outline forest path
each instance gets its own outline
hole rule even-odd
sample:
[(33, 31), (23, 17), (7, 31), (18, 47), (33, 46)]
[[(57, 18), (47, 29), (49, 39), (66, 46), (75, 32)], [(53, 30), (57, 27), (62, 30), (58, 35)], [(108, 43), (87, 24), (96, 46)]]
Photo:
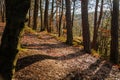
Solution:
[[(23, 48), (24, 49), (20, 50), (18, 57), (18, 63), (17, 61), (16, 71), (14, 79), (17, 80), (94, 80), (92, 79), (97, 80), (119, 80), (120, 78), (120, 73), (118, 69), (114, 66), (108, 62), (101, 60), (98, 58), (92, 57), (94, 56), (85, 53), (81, 51), (82, 50), (78, 47), (69, 46), (59, 41), (54, 37), (50, 35), (45, 32), (40, 32), (42, 33), (30, 34), (24, 34), (21, 40), (21, 45)], [(2, 34), (3, 28), (4, 27), (0, 27), (0, 30)]]
[(90, 80), (94, 79), (95, 80), (99, 79), (100, 80), (109, 79), (111, 80), (120, 79), (120, 73), (118, 69), (114, 67), (108, 62), (101, 60), (92, 56), (81, 51), (79, 47), (75, 47), (66, 45), (63, 43), (55, 39), (56, 38), (50, 35), (45, 32), (40, 32), (42, 33), (30, 34), (26, 34), (23, 36), (21, 41), (22, 45), (22, 47), (26, 50), (20, 51), (19, 58), (17, 65), (17, 71), (16, 69), (15, 79), (18, 80), (83, 80), (81, 79), (88, 80), (88, 79)]

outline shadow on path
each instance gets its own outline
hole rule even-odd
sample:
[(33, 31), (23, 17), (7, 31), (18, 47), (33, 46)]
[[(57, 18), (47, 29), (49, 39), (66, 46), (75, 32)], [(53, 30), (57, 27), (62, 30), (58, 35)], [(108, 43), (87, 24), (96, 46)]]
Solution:
[(97, 60), (96, 62), (92, 64), (86, 69), (82, 71), (78, 70), (74, 71), (69, 74), (64, 78), (61, 80), (105, 80), (105, 77), (106, 79), (109, 75), (112, 68), (112, 64), (108, 63), (110, 62), (104, 62), (104, 64), (102, 60)]
[(66, 60), (78, 57), (84, 55), (83, 52), (79, 51), (78, 52), (72, 53), (64, 56), (56, 57), (51, 56), (47, 55), (37, 54), (39, 55), (33, 55), (21, 58), (22, 59), (18, 59), (17, 64), (16, 71), (18, 71), (24, 68), (25, 67), (26, 67), (36, 62), (41, 61), (47, 59), (60, 60)]
[(66, 45), (63, 43), (52, 44), (48, 43), (43, 43), (45, 44), (22, 44), (22, 48), (30, 49), (37, 50), (43, 50), (50, 49), (63, 48), (68, 47), (70, 46)]

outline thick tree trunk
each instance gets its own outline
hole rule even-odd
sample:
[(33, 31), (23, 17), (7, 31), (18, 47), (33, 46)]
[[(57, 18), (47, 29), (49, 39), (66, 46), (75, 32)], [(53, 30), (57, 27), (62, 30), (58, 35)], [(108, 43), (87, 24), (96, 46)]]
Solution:
[(82, 30), (83, 40), (83, 44), (85, 52), (90, 53), (91, 53), (90, 39), (90, 33), (89, 29), (88, 16), (88, 0), (84, 0), (82, 1), (81, 2), (81, 8), (82, 12), (81, 10), (82, 14)]
[(118, 34), (119, 22), (118, 24), (119, 20), (119, 0), (113, 0), (113, 9), (112, 14), (111, 27), (111, 41), (110, 54), (110, 61), (115, 64), (118, 64), (118, 60), (119, 62), (118, 57), (119, 56), (118, 53), (119, 55), (118, 51), (119, 53), (118, 49), (119, 51), (118, 46)]
[(0, 76), (4, 77), (3, 78), (3, 80), (11, 80), (13, 76), (15, 67), (16, 66), (16, 62), (17, 58), (16, 58), (18, 51), (17, 47), (19, 39), (19, 37), (20, 33), (24, 26), (24, 20), (25, 22), (27, 12), (30, 5), (30, 0), (22, 0), (24, 1), (18, 0), (6, 0), (6, 26), (3, 34), (2, 37), (0, 48)]
[(67, 38), (66, 42), (68, 45), (72, 45), (73, 39), (72, 27), (71, 16), (71, 7), (70, 0), (65, 0), (66, 2), (66, 22), (67, 34)]

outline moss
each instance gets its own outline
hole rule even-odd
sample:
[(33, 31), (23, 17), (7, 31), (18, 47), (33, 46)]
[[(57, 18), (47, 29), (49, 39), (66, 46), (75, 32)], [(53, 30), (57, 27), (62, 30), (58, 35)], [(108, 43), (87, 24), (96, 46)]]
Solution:
[(96, 51), (92, 49), (91, 52), (92, 55), (97, 58), (101, 57), (99, 53)]
[(30, 33), (28, 34), (32, 33), (30, 34), (36, 34), (36, 31), (29, 27), (25, 26), (24, 30), (23, 28), (23, 33), (21, 34)]
[(81, 45), (83, 44), (82, 39), (81, 37), (75, 37), (73, 40), (73, 44), (74, 46)]
[(61, 42), (66, 42), (66, 38), (62, 36), (60, 37), (58, 37), (58, 34), (57, 34), (47, 33), (52, 36), (56, 39)]

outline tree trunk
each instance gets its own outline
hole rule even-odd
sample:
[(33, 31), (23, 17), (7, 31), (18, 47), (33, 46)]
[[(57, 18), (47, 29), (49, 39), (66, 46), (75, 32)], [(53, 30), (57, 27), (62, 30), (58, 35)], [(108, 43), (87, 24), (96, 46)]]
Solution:
[(29, 14), (28, 26), (29, 27), (31, 27), (31, 0), (30, 3)]
[(110, 54), (110, 61), (115, 64), (116, 64), (120, 63), (117, 61), (119, 61), (118, 58), (118, 53), (119, 55), (118, 51), (119, 53), (118, 49), (119, 51), (118, 46), (118, 35), (119, 21), (119, 0), (113, 0), (113, 9), (112, 14), (111, 27), (111, 41)]
[(71, 16), (71, 7), (70, 0), (65, 0), (66, 2), (66, 22), (67, 34), (67, 38), (66, 42), (68, 45), (72, 45), (73, 39), (72, 27)]
[(5, 1), (3, 1), (3, 11), (2, 18), (2, 22), (5, 22)]
[(43, 10), (42, 5), (43, 1), (41, 0), (40, 1), (40, 15), (41, 27), (40, 31), (44, 31), (43, 18)]
[(15, 67), (16, 66), (16, 62), (17, 58), (16, 57), (18, 53), (17, 44), (18, 46), (19, 37), (20, 33), (24, 26), (24, 22), (26, 18), (26, 15), (30, 5), (30, 1), (28, 0), (7, 0), (5, 1), (6, 7), (6, 26), (3, 34), (2, 37), (0, 48), (0, 76), (4, 77), (3, 78), (3, 80), (11, 80), (13, 76)]
[(52, 27), (53, 25), (53, 21), (54, 13), (53, 14), (54, 8), (54, 2), (56, 1), (52, 0), (52, 6), (50, 18), (49, 24), (50, 23), (49, 25), (51, 30), (54, 28)]
[(48, 33), (49, 32), (48, 25), (48, 14), (49, 4), (49, 0), (46, 0), (45, 6), (44, 19), (44, 29), (43, 30), (47, 29)]
[(97, 42), (96, 44), (97, 38), (96, 39), (97, 36), (97, 31), (96, 33), (97, 29), (96, 31), (97, 27), (97, 19), (98, 7), (99, 0), (96, 0), (96, 3), (94, 16), (94, 30), (93, 35), (92, 48), (96, 50), (96, 47), (95, 49)]
[(83, 44), (85, 52), (90, 53), (91, 53), (90, 39), (90, 33), (89, 29), (88, 16), (88, 0), (84, 0), (82, 1), (81, 2), (81, 8), (82, 12), (81, 10), (82, 14), (82, 30), (83, 40)]
[(74, 20), (75, 8), (75, 4), (76, 6), (75, 1), (77, 0), (73, 0), (73, 9), (72, 20), (72, 28), (74, 24)]
[[(95, 50), (96, 50), (99, 48), (97, 47), (98, 45), (97, 39), (98, 37), (97, 33), (98, 35), (98, 30), (101, 22), (103, 11), (103, 2), (105, 1), (102, 0), (101, 3), (100, 13), (98, 21), (97, 22), (97, 17), (96, 13), (97, 15), (97, 10), (95, 10), (95, 15), (94, 28), (93, 40), (92, 44), (92, 48)], [(98, 0), (96, 3), (97, 6), (95, 7), (98, 7)]]
[(60, 9), (60, 14), (61, 12), (59, 20), (59, 33), (58, 37), (62, 36), (61, 35), (61, 27), (63, 14), (63, 8), (64, 4), (62, 3), (64, 3), (63, 0), (61, 0), (62, 2), (61, 3), (62, 9)]
[(33, 30), (36, 30), (37, 28), (37, 24), (38, 12), (38, 8), (39, 0), (35, 0), (34, 8), (33, 21)]
[(1, 16), (0, 14), (1, 18), (1, 21), (4, 22), (5, 22), (5, 2), (6, 1), (2, 0), (0, 2), (0, 9), (1, 7), (0, 12)]
[(56, 0), (56, 24), (57, 32), (59, 32), (59, 24), (58, 11), (58, 1)]

